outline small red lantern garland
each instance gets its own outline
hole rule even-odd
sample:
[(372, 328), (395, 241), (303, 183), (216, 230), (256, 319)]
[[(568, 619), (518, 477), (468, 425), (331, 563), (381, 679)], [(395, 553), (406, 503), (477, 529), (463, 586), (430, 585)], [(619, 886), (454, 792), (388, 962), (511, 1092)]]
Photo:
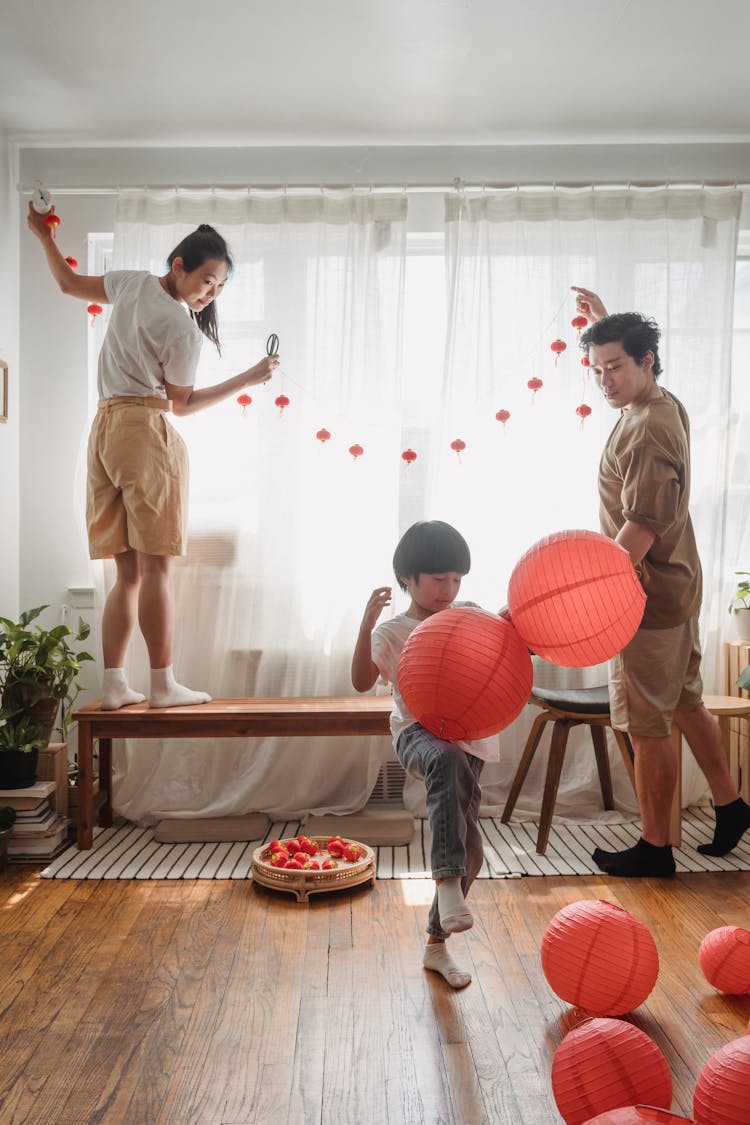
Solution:
[(592, 412), (592, 408), (586, 403), (581, 403), (576, 409), (576, 413), (580, 420), (581, 429), (582, 428), (585, 420)]
[(587, 327), (588, 321), (586, 317), (581, 315), (577, 315), (571, 319), (571, 326), (576, 330), (579, 337), (582, 330)]
[(543, 386), (543, 381), (540, 379), (535, 377), (527, 381), (527, 387), (532, 391), (532, 405), (533, 405), (535, 396), (538, 390), (540, 390)]
[(364, 451), (363, 447), (360, 444), (356, 443), (349, 447), (348, 451), (354, 459), (356, 461), (359, 457), (363, 455)]
[(551, 350), (555, 353), (555, 364), (557, 364), (560, 355), (567, 349), (567, 345), (565, 341), (561, 339), (555, 339), (550, 346)]
[(237, 402), (242, 408), (242, 412), (243, 418), (245, 414), (246, 409), (252, 402), (252, 397), (248, 395), (243, 393), (237, 397)]
[(45, 224), (50, 230), (53, 239), (56, 239), (57, 230), (61, 224), (61, 219), (56, 213), (50, 213), (45, 218)]
[(290, 400), (285, 394), (281, 394), (275, 398), (275, 405), (279, 408), (281, 417), (283, 415), (284, 409), (290, 404)]
[(325, 444), (332, 437), (331, 433), (325, 428), (321, 428), (315, 435), (317, 439), (321, 444)]
[(502, 423), (504, 429), (507, 422), (510, 419), (511, 415), (509, 411), (505, 409), (501, 409), (496, 413), (495, 417), (498, 422)]
[(97, 316), (102, 315), (103, 309), (101, 305), (97, 303), (92, 303), (87, 306), (87, 311), (91, 316), (91, 325), (93, 326), (95, 322)]
[(583, 367), (588, 369), (590, 366), (590, 361), (588, 356), (584, 355), (581, 359), (581, 364)]
[(401, 457), (403, 461), (407, 463), (407, 467), (413, 463), (417, 458), (417, 453), (413, 449), (409, 448), (402, 452)]
[(459, 463), (461, 462), (461, 453), (466, 447), (466, 443), (462, 439), (458, 438), (450, 442), (450, 447), (457, 455)]

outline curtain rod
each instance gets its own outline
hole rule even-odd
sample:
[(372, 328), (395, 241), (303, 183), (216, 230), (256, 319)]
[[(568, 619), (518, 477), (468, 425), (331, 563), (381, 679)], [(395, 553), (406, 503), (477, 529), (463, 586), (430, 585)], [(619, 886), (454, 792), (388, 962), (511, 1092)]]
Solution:
[[(558, 182), (535, 184), (521, 184), (516, 182), (475, 184), (458, 180), (448, 183), (403, 184), (381, 184), (337, 183), (304, 185), (272, 183), (244, 184), (155, 184), (120, 186), (60, 186), (44, 184), (53, 195), (113, 195), (131, 191), (164, 191), (173, 190), (190, 192), (207, 191), (223, 192), (262, 191), (296, 194), (325, 191), (359, 190), (363, 192), (382, 193), (442, 193), (457, 191), (480, 193), (484, 192), (521, 190), (528, 191), (583, 190), (606, 191), (636, 189), (728, 189), (745, 191), (750, 190), (750, 184), (733, 182), (689, 181), (681, 182), (648, 181), (620, 183)], [(34, 184), (18, 184), (18, 194), (31, 194)]]

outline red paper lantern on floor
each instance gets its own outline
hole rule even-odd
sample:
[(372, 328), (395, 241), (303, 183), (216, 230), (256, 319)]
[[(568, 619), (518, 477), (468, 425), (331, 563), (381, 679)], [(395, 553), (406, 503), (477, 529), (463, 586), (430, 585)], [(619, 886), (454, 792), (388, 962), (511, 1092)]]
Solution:
[(533, 675), (531, 661), (526, 647), (513, 626), (502, 618), (477, 608), (460, 607), (447, 609), (432, 615), (415, 628), (404, 645), (398, 668), (399, 689), (408, 708), (420, 723), (435, 735), (448, 741), (474, 740), (495, 734), (510, 724), (525, 706), (531, 691)]
[(568, 530), (552, 534), (535, 543), (521, 558), (512, 572), (508, 589), (508, 604), (514, 625), (532, 651), (552, 663), (569, 667), (585, 667), (606, 661), (624, 648), (634, 635), (643, 615), (645, 595), (627, 552), (608, 537), (589, 530)]
[(560, 998), (596, 1016), (618, 1016), (631, 1011), (645, 1001), (652, 991), (658, 977), (659, 959), (655, 943), (647, 927), (626, 910), (609, 902), (598, 900), (582, 900), (564, 907), (554, 915), (543, 935), (541, 950), (542, 969), (551, 988)]
[(252, 402), (252, 397), (248, 395), (243, 393), (237, 397), (237, 403), (242, 406), (242, 413), (244, 417), (246, 409)]
[(403, 451), (401, 455), (402, 460), (409, 466), (411, 464), (417, 459), (417, 453), (410, 448)]
[(588, 1120), (584, 1125), (681, 1125), (695, 1125), (691, 1120), (660, 1108), (642, 1105), (623, 1107), (604, 1112)]
[(721, 992), (736, 995), (750, 994), (750, 931), (735, 925), (728, 925), (712, 930), (702, 941), (699, 952), (699, 960), (701, 968), (708, 982)]
[(696, 1125), (750, 1125), (750, 1037), (744, 1036), (730, 1042), (713, 1054), (704, 1065), (699, 1074), (694, 1093), (693, 1110)]
[(574, 1029), (563, 1039), (554, 1056), (551, 1074), (553, 1094), (559, 1111), (567, 1125), (581, 1125), (605, 1111), (641, 1103), (668, 1110), (672, 1100), (672, 1080), (666, 1060), (656, 1044), (641, 1030), (621, 1020), (606, 1018), (593, 1018)]
[(102, 306), (97, 303), (92, 303), (87, 306), (87, 311), (91, 316), (91, 323), (92, 327), (95, 322), (97, 316), (102, 314), (103, 310)]

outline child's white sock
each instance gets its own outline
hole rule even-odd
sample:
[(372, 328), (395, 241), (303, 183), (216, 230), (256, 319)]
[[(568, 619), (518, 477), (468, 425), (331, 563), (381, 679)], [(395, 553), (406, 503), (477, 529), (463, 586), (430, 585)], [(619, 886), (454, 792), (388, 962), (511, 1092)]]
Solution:
[(114, 710), (126, 706), (144, 701), (146, 696), (129, 688), (126, 680), (124, 668), (105, 668), (103, 674), (101, 710)]
[(151, 691), (149, 701), (150, 706), (156, 708), (197, 705), (209, 702), (212, 698), (208, 693), (192, 690), (178, 683), (174, 678), (173, 669), (171, 665), (164, 668), (151, 669)]
[(457, 877), (443, 880), (437, 884), (438, 907), (440, 916), (440, 924), (443, 930), (449, 933), (460, 932), (470, 929), (473, 925), (473, 917), (466, 904), (461, 888), (461, 880)]
[(439, 942), (426, 945), (424, 954), (423, 963), (424, 968), (439, 973), (453, 989), (460, 989), (466, 987), (471, 981), (471, 974), (463, 970), (456, 964), (447, 950), (445, 943)]

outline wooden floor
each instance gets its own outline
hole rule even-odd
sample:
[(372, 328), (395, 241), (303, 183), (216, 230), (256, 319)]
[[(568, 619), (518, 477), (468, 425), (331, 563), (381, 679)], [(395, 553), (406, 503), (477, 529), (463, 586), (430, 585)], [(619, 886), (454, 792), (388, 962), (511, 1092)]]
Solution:
[(633, 1018), (664, 1051), (674, 1079), (674, 1110), (689, 1116), (696, 1076), (709, 1053), (744, 1032), (750, 1015), (750, 999), (720, 996), (704, 981), (697, 963), (698, 944), (709, 930), (728, 923), (748, 925), (750, 874), (686, 875), (671, 881), (617, 881), (599, 877), (478, 881), (471, 892), (476, 924), (470, 934), (452, 938), (454, 953), (474, 974), (474, 982), (459, 994), (421, 968), (422, 932), (432, 885), (424, 881), (379, 881), (375, 887), (316, 897), (308, 906), (245, 882), (100, 882), (42, 881), (30, 867), (10, 867), (0, 877), (0, 1122), (36, 1125), (251, 1125), (372, 1125), (426, 1123), (540, 1125), (559, 1121), (549, 1086), (550, 1057), (575, 1015), (552, 994), (540, 970), (539, 946), (546, 923), (561, 906), (581, 898), (605, 898), (633, 911), (649, 926), (659, 948), (662, 970), (654, 993)]

